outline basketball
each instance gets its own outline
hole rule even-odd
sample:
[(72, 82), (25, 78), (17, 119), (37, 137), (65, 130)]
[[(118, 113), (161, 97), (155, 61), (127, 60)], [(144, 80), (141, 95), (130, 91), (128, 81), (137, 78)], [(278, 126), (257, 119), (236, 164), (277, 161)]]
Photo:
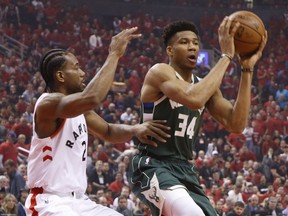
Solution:
[(262, 37), (265, 33), (265, 27), (261, 19), (255, 14), (249, 11), (238, 11), (233, 13), (228, 17), (235, 20), (232, 22), (231, 29), (237, 21), (238, 23), (239, 21), (240, 25), (234, 36), (235, 51), (241, 56), (249, 56), (255, 53), (259, 47), (261, 43), (262, 39)]

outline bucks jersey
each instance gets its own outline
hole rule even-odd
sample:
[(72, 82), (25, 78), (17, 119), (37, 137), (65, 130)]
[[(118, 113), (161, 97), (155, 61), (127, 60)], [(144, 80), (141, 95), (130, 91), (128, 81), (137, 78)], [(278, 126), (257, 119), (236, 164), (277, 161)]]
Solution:
[[(150, 145), (140, 144), (139, 149), (142, 154), (146, 153), (157, 158), (161, 159), (173, 159), (188, 160), (192, 159), (193, 145), (198, 134), (199, 128), (201, 127), (202, 119), (201, 117), (203, 112), (204, 108), (195, 110), (192, 110), (185, 106), (172, 100), (164, 95), (163, 97), (156, 101), (152, 103), (142, 103), (141, 116), (141, 121), (154, 120), (166, 120), (168, 126), (170, 126), (171, 137), (166, 139), (167, 143), (163, 143), (156, 140), (158, 147), (156, 148)], [(191, 85), (198, 82), (199, 78), (192, 74), (192, 81)], [(183, 80), (180, 75), (176, 73), (177, 78)]]

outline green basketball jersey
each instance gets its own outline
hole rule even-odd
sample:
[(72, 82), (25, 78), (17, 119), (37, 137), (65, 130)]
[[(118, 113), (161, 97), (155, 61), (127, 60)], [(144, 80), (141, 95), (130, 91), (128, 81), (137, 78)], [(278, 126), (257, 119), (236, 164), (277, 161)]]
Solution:
[[(202, 116), (204, 108), (196, 110), (192, 110), (170, 99), (164, 95), (164, 96), (157, 101), (153, 103), (142, 103), (141, 114), (141, 121), (154, 120), (167, 120), (167, 125), (171, 127), (170, 133), (171, 137), (166, 139), (167, 141), (165, 144), (156, 140), (158, 147), (154, 147), (150, 145), (142, 144), (138, 146), (140, 153), (150, 155), (155, 157), (159, 159), (166, 159), (188, 160), (192, 159), (193, 149), (193, 145), (198, 134), (199, 129), (202, 124)], [(200, 78), (193, 75), (193, 82), (191, 85), (198, 82)], [(177, 79), (183, 79), (177, 74), (176, 72)]]

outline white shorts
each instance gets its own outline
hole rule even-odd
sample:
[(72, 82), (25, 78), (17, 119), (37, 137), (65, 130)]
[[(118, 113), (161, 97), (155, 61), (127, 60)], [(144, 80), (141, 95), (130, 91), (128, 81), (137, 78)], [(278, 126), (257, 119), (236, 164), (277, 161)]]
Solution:
[(108, 208), (96, 203), (88, 198), (86, 195), (76, 195), (74, 194), (58, 195), (42, 192), (44, 193), (34, 194), (30, 193), (26, 200), (25, 206), (26, 208), (26, 212), (27, 216), (37, 215), (40, 216), (73, 216), (121, 216), (121, 214), (112, 209)]

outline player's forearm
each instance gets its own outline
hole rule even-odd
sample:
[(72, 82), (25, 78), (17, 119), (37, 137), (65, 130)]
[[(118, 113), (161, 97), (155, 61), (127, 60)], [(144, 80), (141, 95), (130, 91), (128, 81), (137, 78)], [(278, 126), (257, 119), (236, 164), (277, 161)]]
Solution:
[(198, 100), (202, 102), (201, 107), (203, 107), (209, 99), (220, 87), (223, 78), (227, 68), (230, 62), (230, 59), (226, 57), (222, 57), (217, 63), (210, 71), (207, 76), (205, 76), (201, 82), (197, 83), (197, 88), (193, 88), (193, 84), (191, 87), (191, 91), (193, 91), (193, 95), (197, 95)]
[(119, 55), (115, 53), (110, 53), (107, 58), (104, 64), (94, 77), (89, 83), (86, 87), (82, 94), (83, 94), (83, 97), (93, 97), (94, 102), (97, 104), (101, 103), (107, 94), (113, 82), (115, 73), (119, 59)]
[(135, 131), (136, 129), (134, 126), (122, 124), (109, 124), (108, 131), (105, 136), (104, 139), (112, 143), (122, 143), (131, 139), (135, 135)]
[(251, 99), (251, 85), (253, 74), (254, 73), (248, 72), (242, 72), (241, 77), (239, 88), (238, 95), (233, 108), (232, 125), (231, 127), (233, 131), (238, 132), (242, 132), (246, 126), (250, 109)]

